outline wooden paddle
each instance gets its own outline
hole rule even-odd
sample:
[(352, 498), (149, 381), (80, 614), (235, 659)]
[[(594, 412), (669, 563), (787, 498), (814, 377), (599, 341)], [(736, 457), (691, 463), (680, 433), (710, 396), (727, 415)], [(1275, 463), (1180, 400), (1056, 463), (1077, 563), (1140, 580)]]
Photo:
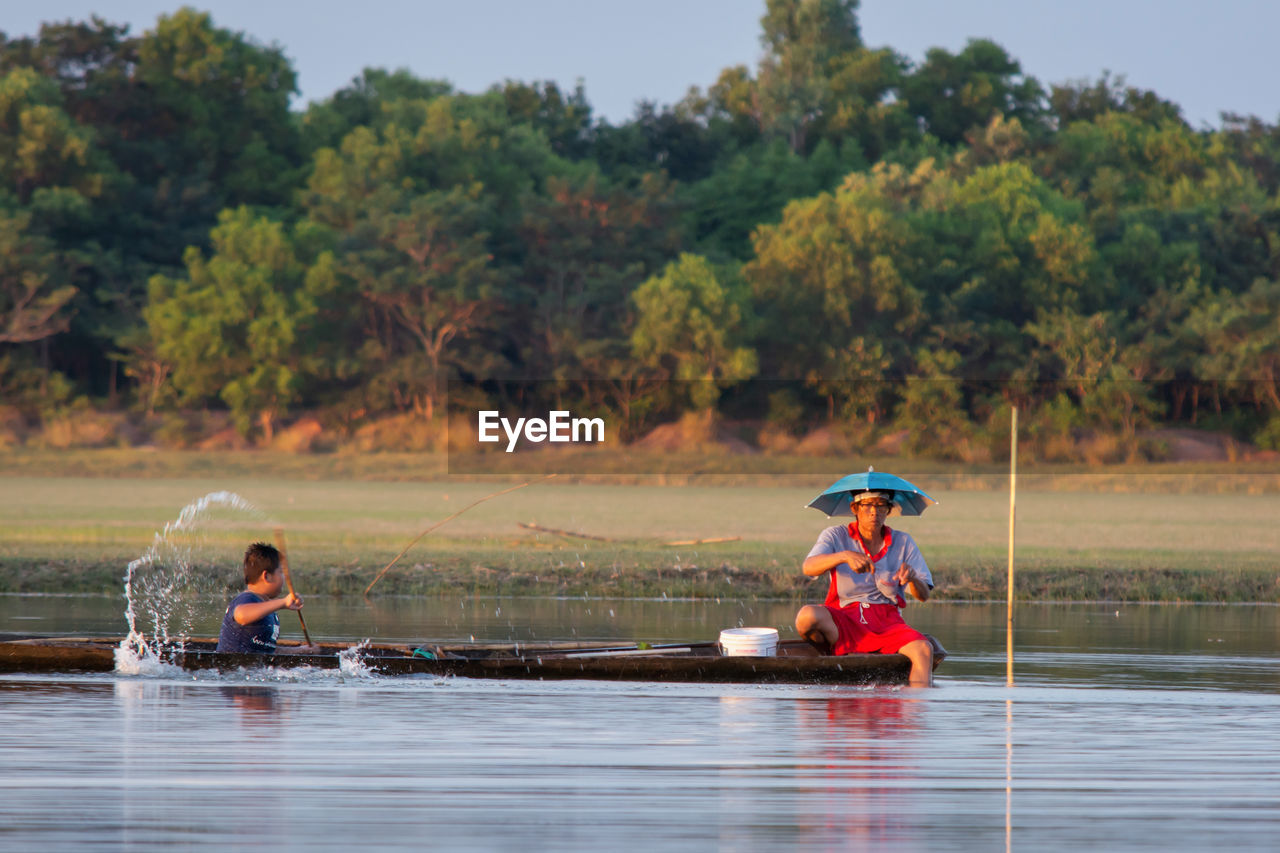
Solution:
[[(277, 526), (274, 530), (275, 538), (281, 559), (281, 564), (287, 589), (290, 595), (296, 595), (291, 579), (283, 529)], [(313, 645), (302, 613), (299, 609), (297, 612), (307, 645)]]
[(537, 480), (526, 482), (494, 493), (481, 498), (424, 530), (406, 545), (403, 550), (388, 563), (369, 584), (364, 592), (366, 598), (374, 586), (414, 545), (427, 534), (459, 516), (470, 509), (486, 501), (528, 486), (534, 483), (539, 483), (558, 476), (555, 472)]

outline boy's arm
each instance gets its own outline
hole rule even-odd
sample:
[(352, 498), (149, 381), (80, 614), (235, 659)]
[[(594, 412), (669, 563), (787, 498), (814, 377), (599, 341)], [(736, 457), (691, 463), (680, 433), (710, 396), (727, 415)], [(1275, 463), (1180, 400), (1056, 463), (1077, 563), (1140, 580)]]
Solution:
[(281, 609), (299, 610), (302, 606), (301, 599), (292, 593), (284, 597), (260, 602), (245, 603), (237, 606), (234, 610), (232, 615), (235, 622), (240, 625), (247, 625), (261, 620), (267, 616)]

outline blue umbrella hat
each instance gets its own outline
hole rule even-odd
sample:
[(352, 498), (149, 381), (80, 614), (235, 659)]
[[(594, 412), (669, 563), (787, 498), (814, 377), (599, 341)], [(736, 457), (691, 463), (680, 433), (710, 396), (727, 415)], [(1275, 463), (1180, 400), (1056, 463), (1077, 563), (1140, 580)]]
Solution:
[(819, 510), (830, 516), (853, 515), (851, 504), (854, 494), (865, 491), (876, 491), (888, 494), (898, 512), (905, 516), (917, 516), (922, 514), (926, 508), (938, 502), (916, 486), (901, 477), (869, 468), (867, 472), (852, 474), (839, 479), (806, 505)]

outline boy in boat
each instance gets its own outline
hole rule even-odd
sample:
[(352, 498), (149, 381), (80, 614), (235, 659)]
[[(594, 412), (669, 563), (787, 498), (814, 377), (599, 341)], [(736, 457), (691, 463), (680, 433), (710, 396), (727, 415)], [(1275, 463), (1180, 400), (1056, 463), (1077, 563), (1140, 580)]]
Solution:
[(277, 597), (285, 583), (279, 551), (271, 545), (259, 542), (249, 546), (245, 553), (243, 565), (246, 588), (229, 603), (225, 613), (216, 650), (220, 652), (278, 654), (314, 654), (320, 652), (320, 647), (312, 645), (276, 648), (280, 627), (277, 611), (284, 609), (299, 611), (303, 606), (303, 600), (293, 592), (282, 598)]
[(855, 522), (824, 529), (801, 567), (807, 576), (814, 577), (830, 572), (830, 588), (824, 605), (805, 605), (797, 614), (796, 629), (800, 635), (826, 653), (838, 655), (857, 653), (903, 653), (911, 662), (910, 685), (929, 686), (934, 662), (933, 647), (925, 635), (905, 624), (899, 609), (905, 605), (904, 590), (920, 601), (927, 601), (933, 585), (931, 574), (912, 538), (904, 532), (891, 530), (884, 522), (894, 505), (891, 492), (860, 491), (851, 496)]

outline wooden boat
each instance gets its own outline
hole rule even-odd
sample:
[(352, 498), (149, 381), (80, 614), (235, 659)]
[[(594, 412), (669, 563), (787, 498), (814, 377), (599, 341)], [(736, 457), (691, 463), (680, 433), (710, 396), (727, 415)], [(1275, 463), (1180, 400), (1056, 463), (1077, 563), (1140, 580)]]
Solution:
[[(216, 669), (224, 671), (262, 666), (338, 668), (342, 652), (375, 674), (391, 676), (424, 675), (495, 679), (595, 680), (706, 683), (814, 684), (905, 684), (911, 665), (901, 654), (824, 656), (802, 640), (781, 641), (774, 657), (725, 656), (716, 642), (704, 642), (647, 647), (623, 644), (602, 646), (579, 643), (428, 645), (366, 644), (353, 653), (350, 645), (322, 644), (323, 654), (232, 654), (215, 652), (215, 640), (187, 640), (182, 649), (167, 652), (163, 660), (187, 670)], [(0, 637), (0, 672), (29, 672), (113, 671), (121, 638)]]

